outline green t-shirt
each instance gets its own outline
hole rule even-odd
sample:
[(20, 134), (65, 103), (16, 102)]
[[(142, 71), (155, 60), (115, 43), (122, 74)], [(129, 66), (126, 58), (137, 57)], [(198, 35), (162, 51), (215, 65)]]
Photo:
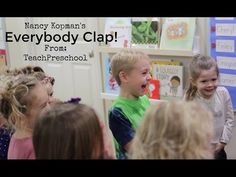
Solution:
[(133, 138), (134, 134), (134, 133), (139, 126), (142, 119), (146, 110), (150, 105), (150, 101), (146, 95), (145, 95), (135, 99), (127, 99), (122, 97), (118, 97), (113, 103), (109, 113), (109, 124), (112, 132), (115, 138), (115, 142), (117, 154), (117, 157), (125, 158), (125, 150), (121, 146), (127, 143)]
[(113, 103), (112, 106), (112, 108), (116, 107), (121, 109), (131, 123), (132, 124), (132, 128), (135, 129), (138, 127), (140, 122), (143, 117), (144, 114), (146, 110), (150, 105), (150, 102), (147, 96), (145, 95), (135, 99), (127, 99), (119, 96)]

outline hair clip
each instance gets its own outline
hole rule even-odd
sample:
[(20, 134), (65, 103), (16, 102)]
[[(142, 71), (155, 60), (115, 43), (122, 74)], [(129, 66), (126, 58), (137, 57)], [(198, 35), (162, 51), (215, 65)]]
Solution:
[(63, 103), (68, 103), (79, 104), (79, 103), (81, 100), (81, 98), (79, 97), (75, 97), (77, 98), (72, 98), (69, 100)]

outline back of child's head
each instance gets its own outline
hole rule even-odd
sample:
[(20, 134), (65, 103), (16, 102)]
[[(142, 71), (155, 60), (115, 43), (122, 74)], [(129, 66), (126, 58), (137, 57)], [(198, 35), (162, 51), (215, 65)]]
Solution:
[(10, 75), (16, 76), (20, 74), (31, 75), (32, 75), (37, 72), (45, 73), (44, 72), (44, 71), (41, 67), (37, 66), (28, 65), (20, 68), (11, 69), (7, 68), (6, 67), (3, 71), (4, 73)]
[(20, 69), (23, 73), (28, 75), (36, 72), (40, 72), (45, 73), (43, 69), (42, 68), (38, 66), (33, 66), (30, 65), (26, 66)]
[(33, 100), (29, 94), (31, 90), (35, 87), (38, 82), (38, 80), (33, 76), (28, 76), (20, 74), (20, 75), (13, 77), (9, 77), (5, 84), (5, 88), (2, 90), (1, 95), (0, 110), (3, 117), (7, 119), (11, 124), (16, 126), (21, 126), (22, 121), (20, 121), (25, 119), (25, 115), (29, 109), (30, 106)]
[(215, 59), (210, 57), (211, 56), (206, 56), (198, 54), (199, 55), (194, 56), (194, 57), (191, 63), (190, 62), (189, 71), (191, 81), (189, 83), (189, 87), (187, 88), (186, 95), (186, 100), (193, 100), (194, 96), (195, 97), (197, 90), (196, 86), (193, 85), (192, 82), (196, 81), (199, 77), (201, 73), (201, 71), (206, 70), (208, 70), (212, 68), (216, 68), (215, 69), (217, 76), (219, 76), (219, 71), (216, 60)]
[(28, 75), (32, 75), (36, 77), (39, 81), (45, 80), (47, 83), (48, 81), (53, 85), (54, 85), (55, 79), (52, 77), (46, 76), (46, 75), (43, 69), (39, 66), (33, 66), (29, 65), (19, 69), (22, 73)]
[(50, 77), (46, 76), (46, 75), (43, 69), (39, 66), (28, 65), (26, 66), (25, 66), (21, 68), (16, 68), (11, 70), (9, 69), (5, 69), (5, 75), (7, 74), (9, 76), (16, 76), (22, 74), (27, 75), (31, 75), (35, 77), (40, 81), (45, 80), (50, 81), (51, 84), (54, 85), (55, 79), (52, 77)]
[(162, 102), (157, 105), (152, 105), (147, 111), (144, 118), (140, 128), (138, 130), (135, 137), (131, 152), (131, 157), (135, 159), (201, 159), (212, 158), (211, 146), (210, 145), (210, 140), (213, 135), (212, 115), (205, 108), (198, 104), (193, 102), (175, 101), (171, 101), (169, 102)]
[(86, 105), (82, 104), (77, 104), (63, 103), (56, 105), (50, 110), (40, 115), (36, 122), (34, 127), (33, 138), (33, 142), (37, 159), (91, 159), (102, 158), (103, 148), (103, 142), (102, 131), (99, 123), (99, 119), (94, 109)]
[(120, 72), (123, 71), (128, 73), (129, 72), (133, 69), (137, 61), (138, 61), (141, 59), (148, 59), (149, 57), (144, 53), (140, 51), (129, 49), (123, 49), (112, 57), (111, 66), (111, 68), (112, 74), (119, 86), (120, 84), (121, 86), (121, 81), (119, 75)]

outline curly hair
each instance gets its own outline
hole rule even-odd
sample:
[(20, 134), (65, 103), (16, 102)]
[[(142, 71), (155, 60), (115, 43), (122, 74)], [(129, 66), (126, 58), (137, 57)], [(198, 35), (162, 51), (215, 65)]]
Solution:
[(1, 92), (0, 107), (0, 111), (3, 117), (9, 121), (11, 125), (16, 125), (17, 122), (21, 122), (19, 121), (24, 117), (27, 110), (31, 103), (32, 99), (28, 96), (31, 89), (33, 89), (36, 85), (38, 81), (34, 76), (20, 74), (20, 75), (17, 76), (8, 80), (5, 84), (6, 84), (5, 88)]
[(157, 105), (152, 105), (147, 111), (144, 118), (140, 128), (138, 130), (134, 139), (130, 153), (132, 158), (137, 159), (206, 159), (213, 158), (210, 141), (213, 135), (213, 131), (212, 114), (200, 105), (194, 102), (174, 101), (168, 102), (162, 102)]

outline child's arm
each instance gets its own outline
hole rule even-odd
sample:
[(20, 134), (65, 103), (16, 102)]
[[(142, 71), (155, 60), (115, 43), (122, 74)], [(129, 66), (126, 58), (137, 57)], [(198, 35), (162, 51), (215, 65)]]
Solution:
[(132, 140), (128, 142), (128, 143), (124, 145), (124, 149), (128, 152), (130, 150), (133, 140), (132, 138)]
[(232, 136), (232, 133), (234, 125), (234, 115), (233, 108), (230, 96), (228, 91), (225, 88), (225, 94), (224, 92), (225, 100), (225, 112), (226, 110), (225, 118), (225, 122), (223, 131), (220, 141), (221, 142), (224, 144), (227, 144)]
[(103, 121), (99, 119), (99, 121), (102, 131), (103, 135), (104, 149), (104, 159), (116, 159), (114, 146), (113, 145), (112, 138), (112, 134), (110, 130), (111, 129), (108, 129)]
[(133, 140), (134, 136), (134, 131), (130, 122), (120, 108), (113, 108), (110, 113), (109, 116), (109, 126), (111, 130), (114, 137), (121, 147), (126, 151), (128, 151), (130, 146), (130, 142)]

